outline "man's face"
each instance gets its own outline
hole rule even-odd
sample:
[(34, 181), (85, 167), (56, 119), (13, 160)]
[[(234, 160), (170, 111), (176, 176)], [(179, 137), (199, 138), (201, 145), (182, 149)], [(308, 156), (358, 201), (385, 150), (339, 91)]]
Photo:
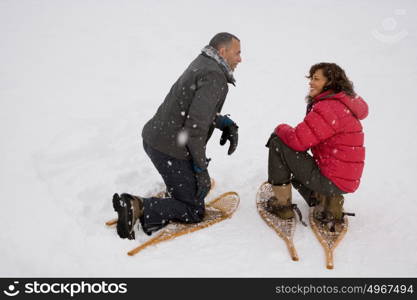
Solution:
[(236, 66), (242, 61), (240, 54), (241, 54), (240, 43), (241, 42), (235, 39), (232, 39), (231, 45), (223, 47), (219, 49), (219, 53), (226, 61), (232, 70), (235, 70)]

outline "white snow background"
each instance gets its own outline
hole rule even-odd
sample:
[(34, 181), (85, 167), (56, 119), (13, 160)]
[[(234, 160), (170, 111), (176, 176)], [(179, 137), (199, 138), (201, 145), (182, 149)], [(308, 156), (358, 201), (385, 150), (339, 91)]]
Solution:
[[(417, 276), (417, 219), (416, 215), (417, 125), (417, 3), (413, 1), (265, 1), (184, 1), (26, 1), (0, 0), (0, 183), (1, 193), (0, 222), (0, 277), (60, 277), (64, 276), (143, 277), (412, 277)], [(235, 71), (237, 86), (231, 87), (222, 113), (229, 113), (239, 126), (239, 147), (232, 156), (227, 156), (227, 147), (219, 146), (220, 132), (216, 131), (209, 143), (207, 156), (212, 158), (209, 171), (218, 183), (210, 198), (232, 189), (241, 195), (241, 203), (233, 218), (203, 230), (149, 248), (134, 257), (127, 256), (126, 252), (148, 237), (138, 232), (137, 241), (121, 240), (113, 229), (106, 228), (103, 222), (116, 216), (111, 204), (113, 192), (127, 192), (143, 195), (155, 189), (162, 181), (142, 148), (140, 134), (143, 125), (153, 115), (172, 85), (215, 33), (229, 31), (241, 39), (243, 61)], [(350, 219), (350, 230), (335, 252), (335, 270), (326, 270), (323, 250), (310, 229), (298, 225), (294, 240), (301, 261), (291, 262), (286, 246), (258, 215), (255, 205), (257, 187), (267, 179), (267, 138), (277, 124), (284, 122), (294, 126), (303, 119), (308, 82), (305, 77), (311, 65), (323, 61), (336, 62), (346, 70), (357, 91), (369, 104), (369, 117), (362, 122), (366, 135), (366, 164), (360, 188), (357, 192), (346, 196), (345, 209), (358, 215)], [(293, 197), (307, 219), (308, 207), (296, 191)]]

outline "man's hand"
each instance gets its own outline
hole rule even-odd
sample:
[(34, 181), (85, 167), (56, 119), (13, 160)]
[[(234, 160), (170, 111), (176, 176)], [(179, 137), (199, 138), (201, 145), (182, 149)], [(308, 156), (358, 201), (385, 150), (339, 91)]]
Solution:
[(223, 146), (226, 142), (228, 140), (230, 141), (230, 145), (228, 151), (228, 155), (230, 155), (236, 150), (238, 143), (238, 127), (236, 123), (233, 122), (229, 125), (224, 127), (222, 135), (221, 134), (220, 145), (222, 145)]

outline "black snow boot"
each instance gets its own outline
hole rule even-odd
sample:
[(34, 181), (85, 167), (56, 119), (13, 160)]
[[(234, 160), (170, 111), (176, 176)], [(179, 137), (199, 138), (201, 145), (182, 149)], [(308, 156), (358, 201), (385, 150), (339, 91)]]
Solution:
[(125, 193), (120, 196), (116, 193), (113, 196), (113, 204), (114, 210), (118, 213), (117, 230), (118, 235), (122, 238), (135, 239), (134, 226), (136, 222), (143, 214), (143, 202), (142, 198)]

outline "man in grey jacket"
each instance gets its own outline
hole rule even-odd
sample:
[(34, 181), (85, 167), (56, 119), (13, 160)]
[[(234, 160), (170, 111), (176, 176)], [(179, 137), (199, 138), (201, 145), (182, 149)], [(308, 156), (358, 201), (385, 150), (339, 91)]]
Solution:
[(118, 215), (117, 232), (121, 238), (134, 239), (133, 225), (139, 218), (143, 230), (148, 234), (165, 226), (170, 221), (176, 221), (190, 223), (200, 222), (204, 215), (204, 199), (210, 189), (210, 177), (208, 171), (208, 160), (206, 156), (206, 145), (216, 127), (223, 131), (219, 144), (223, 145), (230, 140), (228, 155), (232, 154), (236, 149), (238, 141), (238, 126), (227, 116), (220, 115), (228, 90), (228, 83), (234, 84), (233, 71), (241, 61), (240, 52), (240, 40), (232, 34), (223, 32), (215, 35), (207, 46), (203, 48), (201, 53), (189, 66), (174, 84), (163, 102), (159, 107), (156, 113), (145, 125), (142, 132), (143, 144), (145, 151), (150, 158), (166, 184), (166, 198), (147, 198), (125, 194), (113, 196), (113, 206)]

